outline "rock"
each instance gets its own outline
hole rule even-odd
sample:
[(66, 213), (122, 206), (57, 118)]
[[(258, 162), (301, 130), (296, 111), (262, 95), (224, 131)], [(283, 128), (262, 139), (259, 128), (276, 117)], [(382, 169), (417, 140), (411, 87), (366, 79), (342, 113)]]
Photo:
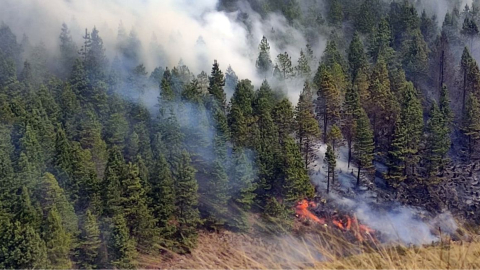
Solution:
[(466, 200), (466, 204), (468, 205), (472, 205), (473, 203), (473, 201), (471, 200)]
[(368, 189), (368, 187), (364, 186), (360, 186), (359, 189), (361, 191), (367, 191)]

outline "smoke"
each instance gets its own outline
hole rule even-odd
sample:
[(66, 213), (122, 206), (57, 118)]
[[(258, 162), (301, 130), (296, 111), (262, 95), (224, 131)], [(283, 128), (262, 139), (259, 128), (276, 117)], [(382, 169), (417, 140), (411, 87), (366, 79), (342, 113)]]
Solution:
[[(51, 0), (47, 1), (37, 0), (1, 0), (0, 5), (0, 18), (9, 25), (18, 38), (26, 34), (32, 43), (43, 42), (52, 55), (58, 54), (60, 28), (64, 21), (69, 27), (73, 38), (80, 47), (85, 28), (92, 30), (95, 26), (99, 31), (105, 45), (107, 55), (111, 61), (116, 55), (117, 35), (120, 22), (128, 30), (132, 30), (141, 42), (141, 60), (150, 71), (159, 66), (175, 66), (180, 60), (196, 74), (202, 71), (209, 71), (214, 59), (218, 60), (224, 71), (230, 64), (240, 79), (249, 78), (259, 87), (262, 79), (256, 76), (255, 61), (258, 54), (258, 44), (263, 36), (276, 36), (270, 41), (272, 61), (278, 53), (289, 52), (295, 64), (301, 48), (305, 48), (306, 42), (302, 32), (291, 26), (283, 16), (273, 13), (263, 18), (252, 10), (248, 4), (241, 2), (238, 11), (229, 13), (217, 10), (217, 0), (144, 0), (140, 1), (118, 0)], [(152, 40), (165, 50), (166, 64), (158, 60), (157, 51), (151, 49)], [(316, 44), (310, 44), (316, 48), (324, 48), (324, 42), (321, 38)], [(199, 46), (199, 39), (204, 42)], [(243, 19), (239, 20), (240, 14)]]
[(357, 201), (332, 195), (332, 199), (342, 207), (348, 208), (364, 224), (381, 233), (381, 237), (385, 242), (394, 243), (401, 243), (407, 245), (417, 245), (428, 244), (438, 241), (439, 237), (431, 232), (439, 228), (445, 233), (453, 234), (457, 228), (457, 224), (449, 211), (429, 219), (429, 214), (425, 211), (421, 209), (401, 205), (397, 203), (387, 205), (369, 204), (363, 201)]

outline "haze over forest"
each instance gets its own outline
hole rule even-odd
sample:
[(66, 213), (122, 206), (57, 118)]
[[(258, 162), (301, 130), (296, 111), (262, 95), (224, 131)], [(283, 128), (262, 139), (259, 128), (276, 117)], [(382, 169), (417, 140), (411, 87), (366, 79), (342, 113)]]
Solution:
[[(169, 258), (166, 253), (190, 254), (203, 244), (198, 237), (212, 231), (263, 237), (300, 234), (314, 225), (330, 226), (364, 245), (371, 236), (376, 242), (420, 245), (440, 240), (432, 226), (453, 234), (459, 222), (477, 227), (480, 220), (480, 204), (477, 163), (480, 158), (480, 91), (479, 46), (480, 0), (427, 0), (117, 0), (1, 0), (0, 13), (0, 268), (96, 269), (101, 268), (129, 269), (146, 267), (145, 257)], [(391, 229), (378, 224), (392, 222)]]

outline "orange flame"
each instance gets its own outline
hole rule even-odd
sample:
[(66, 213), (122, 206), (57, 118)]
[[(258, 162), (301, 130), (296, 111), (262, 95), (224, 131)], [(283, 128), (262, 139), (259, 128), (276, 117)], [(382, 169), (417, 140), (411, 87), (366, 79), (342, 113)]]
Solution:
[(301, 217), (310, 219), (318, 223), (323, 225), (325, 224), (325, 220), (319, 218), (309, 211), (308, 208), (309, 206), (314, 207), (316, 207), (316, 204), (314, 202), (310, 202), (310, 204), (307, 200), (303, 200), (299, 202), (296, 207), (296, 214)]

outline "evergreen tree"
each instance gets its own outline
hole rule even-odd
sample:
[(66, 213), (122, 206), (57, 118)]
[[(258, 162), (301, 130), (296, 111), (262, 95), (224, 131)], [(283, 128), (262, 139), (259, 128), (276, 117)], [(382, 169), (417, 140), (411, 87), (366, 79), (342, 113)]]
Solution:
[(280, 54), (277, 57), (277, 64), (281, 72), (282, 77), (284, 80), (289, 79), (295, 76), (294, 69), (292, 65), (291, 57), (289, 56), (287, 52)]
[(370, 122), (366, 113), (363, 109), (360, 109), (358, 117), (356, 123), (356, 131), (354, 149), (354, 155), (358, 169), (357, 178), (357, 186), (361, 185), (360, 184), (360, 174), (362, 170), (367, 170), (373, 167), (372, 161), (374, 157), (373, 152), (374, 148), (373, 137), (373, 133)]
[(226, 106), (226, 96), (223, 88), (225, 85), (225, 78), (222, 72), (219, 67), (219, 65), (215, 59), (212, 69), (211, 75), (209, 78), (210, 82), (208, 90), (210, 94), (223, 112), (225, 112)]
[(98, 268), (98, 260), (100, 249), (101, 242), (100, 237), (100, 231), (96, 216), (88, 209), (85, 214), (84, 218), (80, 226), (81, 230), (79, 238), (79, 245), (77, 248), (77, 259), (79, 268), (86, 269), (94, 269)]
[(160, 228), (160, 245), (167, 247), (171, 247), (171, 242), (175, 228), (172, 222), (174, 219), (175, 209), (175, 183), (167, 162), (164, 156), (160, 155), (155, 165), (155, 172), (154, 176), (150, 178), (150, 183), (151, 187), (150, 194), (150, 198), (152, 198), (151, 206), (154, 216), (157, 220), (158, 227)]
[(463, 117), (462, 126), (461, 130), (467, 138), (466, 145), (468, 155), (471, 159), (476, 147), (476, 143), (480, 137), (480, 104), (477, 99), (472, 93), (468, 97)]
[(302, 157), (298, 148), (298, 146), (295, 142), (291, 137), (287, 137), (283, 144), (283, 155), (284, 160), (282, 169), (284, 176), (283, 188), (284, 190), (282, 195), (285, 200), (290, 203), (300, 201), (302, 198), (311, 197), (315, 194), (314, 189), (310, 182), (307, 172), (303, 164)]
[(400, 117), (395, 125), (395, 130), (394, 135), (389, 153), (390, 164), (389, 169), (389, 178), (394, 186), (398, 185), (399, 183), (415, 173), (415, 168), (418, 161), (418, 153), (420, 140), (423, 128), (423, 114), (421, 104), (417, 96), (417, 92), (412, 83), (408, 83), (402, 94), (402, 100)]
[(257, 73), (261, 76), (265, 78), (269, 77), (270, 76), (273, 69), (272, 61), (270, 57), (270, 46), (266, 37), (264, 36), (261, 41), (261, 42), (259, 46), (259, 55), (256, 62)]
[(77, 57), (77, 53), (78, 49), (76, 45), (73, 41), (68, 26), (63, 22), (60, 37), (60, 50), (62, 66), (59, 70), (62, 78), (67, 78), (72, 68)]
[(324, 140), (326, 143), (327, 130), (338, 120), (340, 111), (340, 92), (335, 86), (333, 78), (325, 66), (321, 66), (319, 70), (321, 81), (317, 95), (317, 105), (316, 110), (319, 117), (322, 121)]
[(134, 269), (137, 264), (137, 258), (138, 254), (135, 248), (135, 240), (130, 236), (128, 228), (125, 220), (122, 215), (115, 215), (112, 220), (111, 231), (108, 248), (109, 248), (108, 258), (112, 266), (118, 269)]
[(348, 59), (350, 70), (350, 76), (353, 82), (354, 81), (355, 81), (357, 77), (357, 73), (358, 73), (360, 69), (366, 69), (368, 66), (368, 64), (363, 44), (358, 33), (356, 32), (350, 44), (348, 52)]
[(327, 19), (330, 25), (332, 25), (336, 26), (340, 24), (342, 22), (343, 18), (342, 6), (339, 0), (328, 0), (327, 3)]
[(430, 118), (427, 123), (426, 130), (426, 149), (425, 154), (427, 177), (434, 178), (442, 167), (446, 162), (446, 156), (451, 144), (450, 137), (450, 130), (448, 126), (449, 125), (448, 121), (446, 117), (442, 112), (436, 103), (434, 102), (431, 109), (430, 114)]
[(341, 142), (342, 138), (343, 140), (342, 134), (340, 129), (337, 125), (333, 125), (327, 135), (327, 142), (332, 146), (333, 150), (334, 152)]
[(295, 116), (296, 136), (299, 143), (302, 155), (304, 158), (305, 169), (310, 164), (314, 157), (313, 144), (314, 146), (315, 139), (319, 137), (321, 132), (315, 117), (314, 111), (313, 96), (309, 81), (305, 81), (304, 88), (300, 96), (295, 112)]
[(22, 223), (18, 221), (14, 222), (7, 220), (2, 220), (0, 228), (0, 267), (6, 269), (22, 269), (45, 268), (48, 266), (47, 261), (47, 255), (45, 243), (43, 240), (33, 227)]
[(348, 151), (348, 166), (349, 168), (352, 156), (352, 151), (356, 130), (356, 119), (358, 118), (361, 106), (360, 107), (360, 103), (358, 89), (355, 85), (355, 87), (349, 87), (346, 92), (343, 107), (343, 112), (342, 117), (343, 121), (342, 126), (342, 131), (347, 143)]
[(300, 52), (300, 57), (299, 57), (297, 66), (295, 68), (296, 72), (301, 78), (308, 79), (311, 77), (311, 69), (310, 62), (307, 55), (304, 53), (303, 48)]
[(355, 19), (355, 25), (357, 30), (363, 33), (370, 33), (375, 25), (375, 22), (379, 19), (381, 10), (381, 4), (379, 0), (364, 0), (360, 7), (360, 8)]
[(200, 223), (199, 212), (197, 208), (198, 202), (198, 193), (197, 195), (198, 185), (195, 176), (196, 171), (190, 164), (191, 160), (190, 155), (184, 150), (179, 163), (175, 186), (176, 196), (175, 200), (177, 223), (178, 221), (178, 228), (175, 236), (180, 246), (177, 248), (179, 252), (188, 252), (197, 245), (197, 235), (196, 226)]
[(327, 194), (329, 194), (330, 190), (330, 182), (333, 185), (335, 178), (336, 158), (335, 153), (332, 146), (328, 144), (327, 149), (324, 161), (327, 165)]
[(46, 243), (48, 263), (49, 268), (60, 269), (67, 269), (73, 267), (69, 257), (71, 242), (71, 237), (65, 230), (62, 224), (61, 218), (58, 213), (55, 205), (48, 213), (43, 232), (43, 237)]

